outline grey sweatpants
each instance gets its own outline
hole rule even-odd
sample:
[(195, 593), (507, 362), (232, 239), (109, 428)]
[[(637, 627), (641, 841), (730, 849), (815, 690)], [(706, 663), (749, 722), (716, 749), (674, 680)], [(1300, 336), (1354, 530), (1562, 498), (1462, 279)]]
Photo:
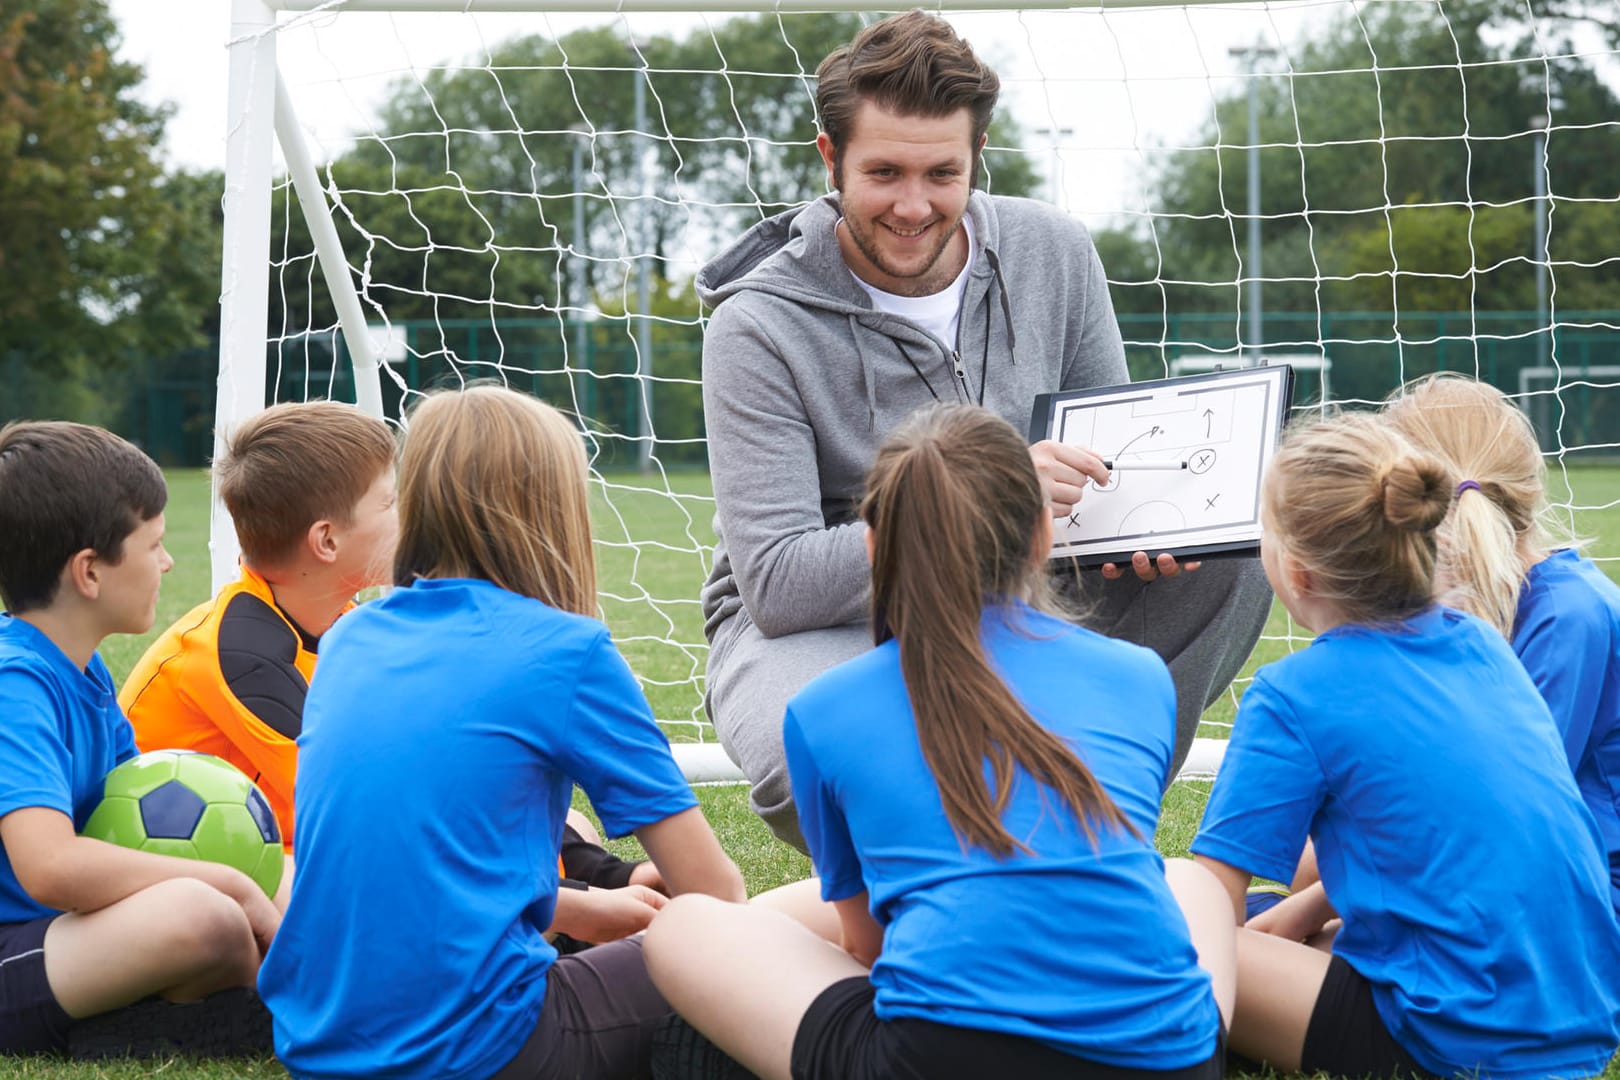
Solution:
[[(1168, 663), (1177, 694), (1177, 737), (1172, 776), (1190, 749), (1203, 709), (1226, 689), (1250, 654), (1268, 616), (1273, 597), (1258, 558), (1214, 559), (1193, 573), (1146, 583), (1129, 573), (1121, 580), (1106, 583), (1096, 571), (1085, 573), (1083, 590), (1071, 575), (1061, 582), (1086, 611), (1084, 624), (1107, 635), (1152, 647)], [(779, 838), (803, 851), (805, 847), (793, 803), (781, 736), (786, 704), (814, 676), (872, 647), (870, 626), (860, 623), (766, 638), (743, 610), (720, 627), (713, 637), (707, 668), (707, 706), (723, 748), (751, 782), (750, 804)]]

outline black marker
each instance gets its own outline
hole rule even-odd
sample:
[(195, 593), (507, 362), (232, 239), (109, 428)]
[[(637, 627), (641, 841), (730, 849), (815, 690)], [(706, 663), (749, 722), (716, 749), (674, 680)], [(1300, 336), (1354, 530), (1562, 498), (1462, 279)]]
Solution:
[(1184, 460), (1176, 461), (1117, 461), (1105, 459), (1102, 463), (1105, 469), (1112, 471), (1119, 469), (1130, 471), (1176, 471), (1188, 469), (1188, 462)]

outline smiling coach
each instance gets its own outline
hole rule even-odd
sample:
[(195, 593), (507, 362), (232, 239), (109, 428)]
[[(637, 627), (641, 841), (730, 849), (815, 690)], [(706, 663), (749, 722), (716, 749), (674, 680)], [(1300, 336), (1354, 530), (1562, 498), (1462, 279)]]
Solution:
[[(976, 191), (982, 151), (999, 92), (999, 79), (944, 20), (916, 11), (874, 23), (825, 59), (817, 70), (818, 143), (834, 193), (759, 223), (697, 275), (700, 297), (714, 308), (703, 350), (703, 394), (717, 512), (715, 565), (702, 594), (709, 653), (707, 703), (721, 741), (752, 783), (751, 804), (779, 837), (803, 849), (783, 758), (782, 725), (786, 701), (816, 674), (872, 646), (864, 527), (853, 512), (879, 443), (909, 412), (936, 401), (977, 402), (1024, 429), (1036, 394), (1128, 382), (1122, 342), (1099, 259), (1085, 227), (1048, 204)], [(1137, 554), (1134, 575), (1087, 582), (1088, 626), (1149, 645), (1168, 661), (1178, 692), (1178, 767), (1206, 703), (1226, 687), (1253, 647), (1270, 607), (1270, 592), (1255, 559), (1228, 560), (1185, 575), (1170, 554)], [(1088, 478), (1107, 478), (1099, 458), (1077, 447), (1043, 441), (1030, 449), (1059, 517), (1069, 514)]]

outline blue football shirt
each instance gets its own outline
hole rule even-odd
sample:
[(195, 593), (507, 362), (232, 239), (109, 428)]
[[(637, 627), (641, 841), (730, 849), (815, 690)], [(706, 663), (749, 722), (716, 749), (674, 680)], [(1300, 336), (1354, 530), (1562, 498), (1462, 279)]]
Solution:
[(1333, 949), (1370, 982), (1379, 1014), (1391, 1034), (1421, 1065), (1434, 1072), (1516, 1079), (1601, 1074), (1620, 1039), (1620, 929), (1609, 906), (1607, 873), (1591, 816), (1580, 800), (1548, 710), (1501, 635), (1474, 617), (1434, 606), (1401, 625), (1380, 629), (1347, 625), (1323, 633), (1307, 648), (1261, 669), (1241, 701), (1233, 736), (1192, 851), (1260, 876), (1286, 881), (1293, 873), (1307, 834), (1313, 839), (1325, 892), (1344, 922)]
[(948, 824), (934, 777), (923, 758), (894, 640), (813, 679), (789, 704), (783, 736), (799, 818), (828, 901), (868, 892), (873, 916), (884, 929), (882, 952), (871, 972), (876, 1013), (1026, 1037), (1091, 1061), (1131, 1068), (1174, 1069), (1202, 1062), (1214, 1052), (1220, 1019), (1207, 974), (1198, 967), (1184, 919), (1170, 892), (1152, 839), (1174, 745), (1174, 688), (1163, 662), (1147, 649), (1103, 637), (1020, 605), (987, 609), (981, 635), (993, 665), (1036, 720), (1069, 742), (1142, 836), (1101, 829), (1095, 851), (1072, 814), (1019, 769), (1002, 820), (1032, 851), (999, 858), (980, 848), (966, 849)]
[[(82, 671), (44, 633), (22, 619), (0, 613), (0, 817), (19, 809), (39, 807), (57, 810), (71, 817), (76, 831), (82, 828), (100, 801), (106, 772), (137, 753), (131, 727), (119, 707), (109, 671), (98, 652)], [(19, 884), (9, 860), (0, 847), (0, 924), (26, 921), (59, 913), (33, 900)]]
[(277, 1054), (297, 1077), (484, 1078), (504, 1067), (535, 1030), (555, 952), (541, 937), (553, 917), (563, 823), (575, 782), (587, 792), (609, 835), (621, 835), (697, 805), (633, 676), (600, 622), (557, 610), (479, 580), (422, 580), (345, 615), (326, 637), (305, 710), (295, 791), (297, 868), (290, 907), (260, 973), (259, 991), (273, 1013)]
[(1512, 646), (1547, 703), (1561, 733), (1566, 754), (1582, 796), (1596, 820), (1607, 854), (1613, 906), (1620, 913), (1620, 589), (1594, 564), (1573, 549), (1556, 552), (1530, 569), (1520, 594), (1513, 630)]

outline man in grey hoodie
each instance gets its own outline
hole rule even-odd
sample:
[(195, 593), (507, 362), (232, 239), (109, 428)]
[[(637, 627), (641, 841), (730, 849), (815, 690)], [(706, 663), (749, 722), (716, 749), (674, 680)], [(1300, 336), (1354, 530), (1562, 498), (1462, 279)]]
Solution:
[[(781, 743), (786, 702), (817, 673), (872, 647), (864, 528), (854, 511), (880, 442), (911, 411), (936, 401), (974, 401), (1024, 429), (1039, 393), (1128, 382), (1123, 346), (1099, 259), (1084, 226), (1046, 204), (973, 190), (1000, 81), (942, 19), (916, 11), (874, 23), (822, 62), (817, 73), (818, 143), (836, 192), (758, 224), (698, 273), (698, 293), (714, 310), (704, 339), (703, 394), (717, 512), (715, 565), (701, 595), (709, 642), (708, 706), (722, 743), (752, 783), (751, 804), (779, 837), (803, 850)], [(1224, 560), (1187, 575), (1171, 555), (1136, 554), (1131, 575), (1112, 567), (1086, 584), (1071, 572), (1063, 585), (1082, 596), (1090, 627), (1154, 647), (1168, 662), (1178, 693), (1178, 769), (1206, 704), (1225, 689), (1253, 648), (1272, 598), (1257, 559)], [(1084, 449), (1046, 441), (1030, 450), (1052, 493), (1054, 516), (1068, 516), (1088, 480), (1107, 481), (1101, 460)]]

